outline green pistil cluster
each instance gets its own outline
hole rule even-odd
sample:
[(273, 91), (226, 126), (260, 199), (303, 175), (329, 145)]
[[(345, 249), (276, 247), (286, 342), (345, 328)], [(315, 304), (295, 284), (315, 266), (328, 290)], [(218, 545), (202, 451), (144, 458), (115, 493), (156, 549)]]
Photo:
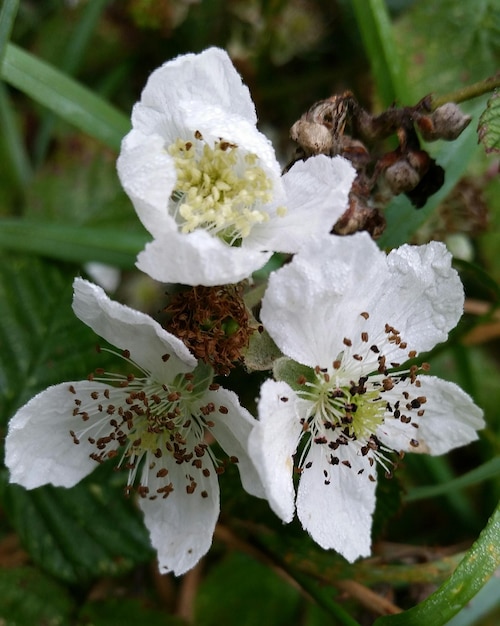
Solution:
[(317, 369), (315, 382), (305, 382), (305, 389), (298, 394), (313, 403), (310, 412), (313, 419), (310, 425), (315, 434), (324, 435), (328, 432), (339, 428), (352, 439), (366, 439), (375, 433), (379, 425), (383, 422), (387, 404), (380, 395), (380, 389), (372, 388), (367, 377), (361, 378), (357, 384), (338, 385), (328, 373)]
[(183, 233), (190, 233), (197, 229), (203, 229), (216, 235), (231, 245), (236, 245), (249, 235), (253, 225), (269, 221), (269, 214), (260, 207), (272, 201), (272, 183), (259, 163), (258, 157), (253, 154), (243, 154), (237, 145), (221, 140), (217, 141), (213, 147), (204, 142), (201, 134), (197, 132), (193, 141), (179, 139), (168, 147), (168, 152), (174, 160), (177, 173), (177, 182), (171, 199), (176, 203), (175, 215)]

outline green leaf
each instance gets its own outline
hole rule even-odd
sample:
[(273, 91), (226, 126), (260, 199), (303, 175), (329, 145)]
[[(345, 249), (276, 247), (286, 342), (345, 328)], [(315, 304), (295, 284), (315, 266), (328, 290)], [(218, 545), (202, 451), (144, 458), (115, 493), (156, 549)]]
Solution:
[(78, 626), (124, 626), (144, 624), (148, 626), (182, 626), (186, 623), (183, 620), (167, 614), (163, 611), (153, 609), (145, 606), (143, 602), (133, 599), (116, 598), (108, 600), (88, 603), (82, 609), (78, 621)]
[(379, 97), (385, 107), (389, 106), (394, 102), (401, 104), (409, 104), (404, 70), (402, 62), (402, 57), (396, 45), (388, 12), (384, 0), (353, 0), (353, 6), (367, 56), (370, 62)]
[(269, 568), (241, 553), (232, 553), (215, 567), (210, 572), (200, 586), (196, 599), (196, 625), (201, 626), (217, 626), (221, 624), (238, 624), (238, 626), (253, 626), (261, 621), (265, 615), (265, 622), (274, 626), (283, 626), (294, 623), (300, 601), (298, 592), (282, 580)]
[[(109, 467), (96, 465), (97, 471), (71, 490), (45, 487), (31, 491), (7, 483), (6, 471), (2, 477), (3, 486), (2, 493), (3, 507), (34, 562), (56, 577), (74, 583), (102, 575), (116, 574), (152, 556), (148, 535), (137, 511), (123, 495), (123, 480)], [(106, 366), (112, 357), (106, 354), (96, 355), (91, 347), (95, 345), (96, 336), (88, 327), (77, 319), (71, 309), (73, 271), (35, 258), (15, 256), (0, 262), (0, 357), (1, 423), (5, 425), (7, 418), (21, 405), (42, 389), (65, 380), (84, 379), (97, 365)]]
[(10, 569), (0, 569), (0, 623), (6, 626), (59, 626), (63, 624), (68, 624), (73, 608), (73, 602), (67, 591), (60, 585), (49, 577), (32, 567), (21, 567)]
[(382, 617), (376, 620), (374, 626), (420, 626), (425, 623), (434, 626), (440, 626), (445, 624), (465, 606), (488, 581), (500, 565), (500, 503), (477, 540), (467, 552), (464, 557), (448, 580), (443, 583), (439, 589), (421, 603), (409, 610), (397, 615)]
[(487, 103), (487, 107), (481, 115), (479, 119), (477, 132), (479, 141), (484, 144), (486, 153), (496, 152), (500, 152), (500, 93), (496, 90), (490, 97)]
[(93, 92), (29, 53), (12, 44), (8, 44), (0, 75), (7, 82), (84, 132), (96, 138), (115, 150), (119, 150), (122, 138), (130, 130), (130, 120), (111, 105), (97, 96)]
[(95, 345), (95, 335), (83, 324), (76, 319), (71, 308), (73, 270), (63, 269), (51, 263), (42, 262), (34, 257), (0, 256), (0, 425), (4, 425), (15, 409), (26, 402), (38, 391), (53, 384), (76, 377), (83, 378), (95, 368), (95, 353), (92, 362), (90, 346)]
[(99, 262), (118, 267), (128, 269), (134, 267), (137, 255), (148, 239), (147, 233), (131, 233), (109, 228), (83, 227), (82, 226), (40, 222), (33, 220), (6, 219), (0, 221), (0, 250), (32, 253), (54, 259), (78, 263)]
[(152, 558), (153, 554), (147, 533), (138, 512), (124, 495), (124, 486), (111, 465), (100, 466), (86, 479), (71, 489), (56, 488), (48, 486), (29, 491), (17, 485), (4, 484), (2, 496), (3, 506), (24, 547), (36, 564), (56, 578), (72, 584), (88, 583), (94, 578), (106, 575), (116, 575), (129, 570), (135, 565)]

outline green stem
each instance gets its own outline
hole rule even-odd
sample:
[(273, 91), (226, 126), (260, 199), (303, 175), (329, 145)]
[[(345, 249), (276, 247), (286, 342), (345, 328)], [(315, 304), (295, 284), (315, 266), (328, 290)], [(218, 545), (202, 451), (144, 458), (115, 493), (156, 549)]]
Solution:
[(460, 103), (480, 96), (490, 92), (500, 87), (500, 75), (496, 75), (449, 93), (442, 96), (433, 96), (431, 106), (433, 110), (446, 103), (451, 102)]

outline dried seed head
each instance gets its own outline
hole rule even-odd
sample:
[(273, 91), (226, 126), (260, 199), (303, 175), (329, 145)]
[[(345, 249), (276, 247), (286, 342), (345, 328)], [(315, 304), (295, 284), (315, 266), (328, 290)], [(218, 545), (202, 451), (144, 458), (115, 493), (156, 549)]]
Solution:
[(165, 312), (171, 316), (164, 326), (171, 333), (179, 337), (196, 357), (213, 366), (218, 373), (227, 374), (237, 361), (241, 360), (243, 350), (248, 346), (249, 338), (254, 329), (249, 324), (249, 316), (241, 295), (242, 289), (240, 285), (225, 285), (227, 286), (207, 287), (200, 286), (175, 294)]

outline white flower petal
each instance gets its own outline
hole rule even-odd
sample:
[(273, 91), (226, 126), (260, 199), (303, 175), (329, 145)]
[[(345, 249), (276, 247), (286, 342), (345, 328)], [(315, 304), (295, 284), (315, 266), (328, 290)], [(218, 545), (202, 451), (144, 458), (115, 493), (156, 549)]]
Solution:
[[(438, 455), (445, 453), (454, 448), (465, 445), (478, 439), (477, 430), (484, 427), (483, 411), (475, 405), (470, 396), (454, 383), (431, 376), (418, 376), (422, 386), (417, 389), (407, 381), (398, 383), (387, 397), (388, 401), (398, 396), (406, 389), (412, 396), (426, 396), (427, 402), (421, 406), (426, 411), (421, 418), (415, 416), (416, 411), (405, 412), (412, 417), (412, 422), (419, 424), (417, 429), (408, 424), (402, 424), (399, 420), (388, 419), (378, 428), (377, 437), (387, 446), (397, 450)], [(411, 438), (419, 442), (418, 448), (410, 444)]]
[(122, 185), (133, 203), (139, 218), (151, 234), (161, 234), (178, 228), (175, 221), (168, 211), (168, 203), (177, 178), (177, 174), (172, 157), (165, 151), (165, 141), (163, 137), (155, 134), (148, 136), (133, 129), (123, 140), (121, 150), (117, 162), (117, 170)]
[[(254, 106), (248, 89), (242, 82), (241, 77), (235, 69), (228, 55), (224, 50), (216, 48), (210, 48), (199, 54), (185, 54), (167, 62), (151, 74), (141, 96), (141, 103), (155, 111), (175, 111), (180, 101), (195, 100), (205, 104), (218, 106), (228, 112), (242, 116), (255, 125), (257, 120)], [(138, 122), (133, 118), (134, 126)], [(143, 128), (144, 133), (148, 130)]]
[(283, 353), (301, 363), (313, 367), (317, 365), (328, 366), (345, 347), (343, 343), (344, 336), (353, 339), (361, 334), (360, 313), (367, 311), (378, 296), (377, 285), (386, 274), (385, 256), (365, 232), (346, 237), (328, 236), (309, 242), (288, 264), (272, 274), (262, 303), (261, 318), (266, 329)]
[(235, 113), (216, 107), (212, 107), (203, 102), (183, 102), (180, 110), (182, 122), (190, 130), (189, 140), (197, 130), (202, 134), (204, 140), (211, 146), (221, 138), (237, 146), (247, 154), (256, 154), (260, 160), (259, 165), (264, 168), (267, 176), (271, 178), (274, 187), (278, 187), (275, 193), (281, 192), (281, 169), (276, 157), (274, 149), (269, 139), (257, 129), (253, 123)]
[(245, 247), (231, 247), (201, 229), (188, 234), (171, 233), (167, 236), (158, 238), (147, 244), (144, 250), (138, 256), (137, 267), (156, 280), (167, 283), (180, 283), (188, 285), (199, 285), (212, 286), (239, 282), (255, 271), (263, 267), (270, 257), (271, 253), (252, 250)]
[[(144, 514), (144, 522), (149, 531), (152, 545), (157, 550), (160, 572), (165, 573), (172, 571), (178, 577), (193, 567), (209, 549), (212, 543), (213, 534), (220, 510), (218, 477), (214, 469), (207, 478), (193, 467), (188, 469), (198, 484), (194, 493), (187, 493), (185, 486), (187, 482), (186, 475), (186, 468), (175, 463), (174, 458), (164, 455), (163, 465), (169, 472), (169, 478), (175, 488), (164, 500), (160, 495), (157, 499), (141, 498), (138, 503)], [(150, 477), (149, 485), (150, 493), (154, 493), (158, 480)], [(200, 496), (203, 490), (207, 493), (207, 497)]]
[(420, 246), (404, 245), (388, 254), (387, 261), (390, 275), (377, 303), (377, 310), (383, 318), (387, 317), (390, 324), (400, 331), (402, 339), (412, 348), (420, 352), (432, 349), (436, 344), (446, 340), (450, 330), (455, 327), (463, 312), (464, 294), (460, 278), (451, 265), (452, 258), (445, 245), (439, 242), (433, 242)]
[(278, 517), (287, 523), (293, 519), (295, 494), (293, 482), (293, 457), (302, 433), (302, 426), (295, 409), (296, 395), (287, 383), (268, 380), (261, 387), (258, 409), (260, 421), (256, 424), (249, 438), (249, 452), (261, 477), (269, 504)]
[(281, 217), (277, 216), (268, 223), (255, 225), (249, 238), (254, 242), (258, 242), (261, 247), (281, 252), (294, 253), (311, 237), (324, 235), (330, 232), (336, 222), (347, 208), (349, 191), (356, 173), (350, 162), (341, 157), (329, 158), (323, 154), (304, 161), (299, 161), (282, 177), (287, 199), (285, 203), (286, 213)]
[[(10, 472), (10, 481), (31, 489), (47, 484), (66, 487), (72, 487), (96, 468), (97, 463), (88, 455), (96, 451), (96, 447), (90, 445), (86, 437), (76, 446), (69, 431), (79, 432), (82, 428), (82, 419), (80, 415), (73, 415), (75, 394), (70, 391), (70, 386), (78, 393), (88, 391), (89, 381), (62, 383), (48, 388), (34, 397), (11, 418), (5, 445), (5, 462)], [(89, 414), (89, 419), (85, 426), (88, 430), (87, 436), (95, 435), (95, 430), (99, 428), (98, 422), (102, 420), (102, 414)], [(110, 387), (93, 381), (92, 388), (98, 391)], [(108, 449), (116, 449), (119, 443), (115, 442)]]
[[(253, 428), (257, 423), (247, 410), (240, 406), (236, 393), (222, 388), (204, 393), (203, 403), (213, 402), (217, 410), (209, 417), (215, 424), (210, 430), (220, 445), (228, 455), (237, 457), (238, 461), (237, 465), (243, 486), (248, 493), (257, 497), (265, 498), (265, 491), (258, 473), (249, 455), (248, 448), (248, 440)], [(224, 414), (218, 410), (222, 405)]]
[[(137, 364), (151, 372), (157, 382), (171, 381), (177, 373), (192, 371), (198, 362), (181, 340), (166, 331), (148, 315), (111, 300), (100, 287), (80, 278), (74, 280), (74, 292), (73, 309), (76, 315), (99, 335), (118, 348), (129, 350), (132, 358)], [(167, 354), (171, 356), (165, 362), (162, 357)]]
[[(370, 468), (367, 458), (352, 453), (352, 446), (340, 446), (335, 453), (341, 462), (334, 466), (328, 463), (329, 453), (324, 448), (314, 444), (306, 458), (306, 464), (313, 463), (309, 468), (305, 467), (300, 479), (297, 495), (297, 514), (304, 528), (319, 545), (326, 549), (334, 549), (352, 563), (356, 558), (370, 555), (372, 517), (375, 507), (375, 490), (376, 482), (368, 479)], [(341, 461), (349, 461), (351, 467), (346, 467)], [(362, 474), (358, 474), (359, 470), (364, 470)]]

